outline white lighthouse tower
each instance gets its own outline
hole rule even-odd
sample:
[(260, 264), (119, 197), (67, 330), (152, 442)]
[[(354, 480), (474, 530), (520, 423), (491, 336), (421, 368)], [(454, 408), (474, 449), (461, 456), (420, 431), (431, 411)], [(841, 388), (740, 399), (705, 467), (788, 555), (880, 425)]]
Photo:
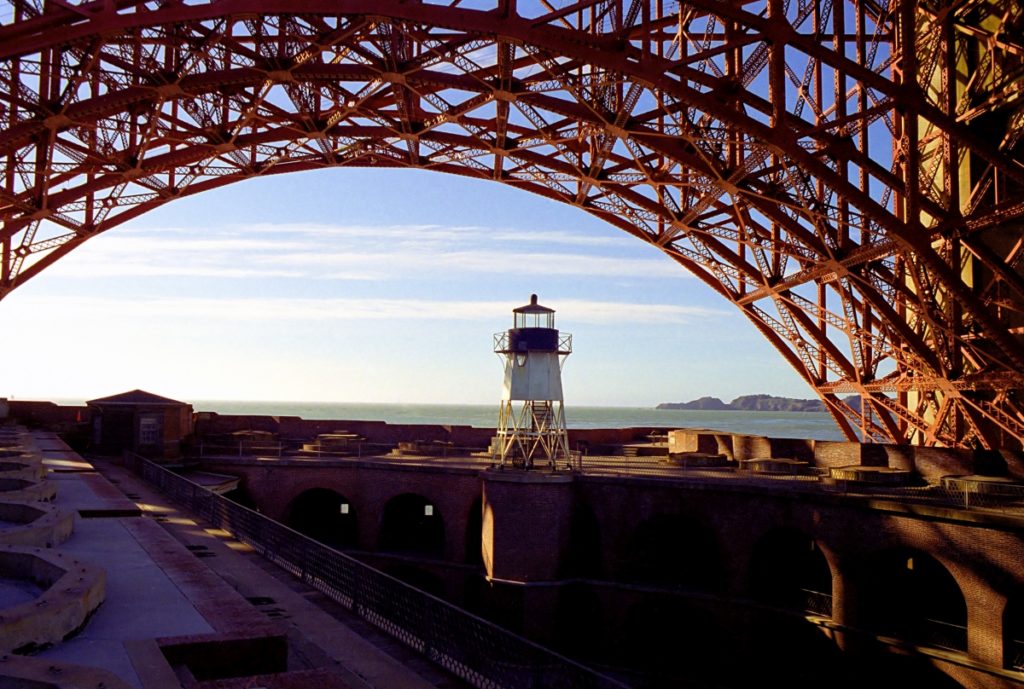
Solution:
[(545, 463), (552, 468), (560, 461), (571, 461), (565, 425), (560, 369), (572, 349), (572, 335), (560, 333), (554, 326), (554, 310), (538, 304), (534, 293), (528, 305), (513, 309), (513, 327), (507, 331), (494, 334), (495, 352), (504, 358), (504, 385), (498, 423), (495, 456), (502, 464), (527, 469)]

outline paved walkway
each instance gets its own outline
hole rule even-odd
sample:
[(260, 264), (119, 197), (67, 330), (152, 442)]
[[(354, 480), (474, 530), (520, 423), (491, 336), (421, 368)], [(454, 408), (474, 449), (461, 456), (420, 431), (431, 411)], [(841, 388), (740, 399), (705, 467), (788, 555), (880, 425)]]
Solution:
[(461, 683), (267, 562), (222, 531), (206, 528), (128, 471), (112, 462), (83, 460), (53, 434), (34, 433), (34, 440), (58, 488), (56, 505), (76, 512), (74, 534), (60, 549), (85, 562), (107, 569), (107, 598), (80, 634), (39, 654), (45, 658), (107, 668), (138, 689), (170, 689), (180, 685), (160, 654), (156, 638), (217, 634), (286, 633), (289, 645), (289, 670), (330, 671), (335, 686), (356, 689), (401, 689), (462, 688)]
[(49, 472), (46, 479), (57, 484), (56, 505), (76, 513), (74, 530), (70, 539), (58, 548), (84, 562), (105, 568), (107, 575), (107, 593), (105, 601), (78, 635), (39, 654), (40, 657), (106, 668), (140, 689), (143, 685), (125, 647), (126, 641), (212, 632), (213, 628), (198, 612), (172, 579), (151, 557), (129, 525), (144, 520), (140, 517), (82, 517), (91, 514), (139, 514), (139, 508), (52, 434), (34, 433), (35, 443)]

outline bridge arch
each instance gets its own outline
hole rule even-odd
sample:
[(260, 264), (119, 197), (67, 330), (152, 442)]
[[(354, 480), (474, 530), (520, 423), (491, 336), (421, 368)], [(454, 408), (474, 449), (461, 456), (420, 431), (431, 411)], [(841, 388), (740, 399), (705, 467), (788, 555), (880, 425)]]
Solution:
[(659, 248), (739, 309), (817, 392), (848, 437), (949, 445), (1020, 446), (1024, 439), (1024, 362), (1018, 330), (1024, 323), (1018, 194), (1024, 183), (1019, 132), (1024, 125), (1010, 98), (1019, 79), (1021, 13), (1012, 3), (990, 0), (966, 17), (900, 3), (898, 12), (867, 2), (824, 8), (815, 0), (734, 5), (695, 0), (683, 8), (613, 0), (547, 4), (495, 0), (466, 7), (396, 0), (307, 0), (300, 8), (281, 0), (213, 0), (187, 5), (118, 1), (103, 4), (5, 0), (11, 21), (0, 27), (1, 151), (6, 173), (0, 182), (0, 296), (8, 293), (90, 238), (170, 201), (248, 178), (333, 166), (414, 167), (493, 180), (578, 207)]

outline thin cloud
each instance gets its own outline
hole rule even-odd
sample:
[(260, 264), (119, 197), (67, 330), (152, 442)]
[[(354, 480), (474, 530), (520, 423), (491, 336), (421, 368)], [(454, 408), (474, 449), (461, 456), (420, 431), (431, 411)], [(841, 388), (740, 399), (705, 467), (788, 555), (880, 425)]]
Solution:
[(685, 271), (668, 260), (652, 259), (622, 258), (564, 253), (517, 253), (486, 251), (418, 251), (411, 252), (379, 253), (327, 253), (321, 252), (295, 253), (260, 259), (268, 264), (305, 268), (312, 274), (318, 269), (331, 271), (322, 277), (342, 276), (347, 273), (333, 271), (352, 267), (381, 266), (387, 269), (380, 274), (406, 274), (409, 270), (450, 274), (454, 272), (563, 276), (598, 275), (606, 277), (680, 278)]
[(255, 235), (274, 235), (307, 237), (321, 243), (325, 239), (345, 238), (373, 240), (388, 244), (406, 240), (436, 242), (453, 241), (473, 243), (481, 243), (514, 241), (552, 245), (583, 246), (637, 246), (635, 239), (625, 236), (605, 236), (554, 229), (528, 230), (505, 227), (490, 227), (475, 225), (406, 224), (402, 225), (337, 225), (313, 223), (258, 224), (231, 226), (213, 231), (178, 227), (156, 228), (149, 230), (126, 230), (139, 238), (155, 235), (178, 235), (190, 237), (209, 235), (231, 238)]
[(50, 269), (49, 276), (55, 277), (95, 279), (99, 277), (112, 278), (167, 277), (224, 278), (232, 279), (301, 278), (305, 276), (299, 271), (234, 268), (222, 265), (208, 266), (171, 264), (159, 265), (149, 262), (124, 262), (112, 264), (101, 260), (90, 260), (66, 264), (59, 264)]
[[(454, 301), (409, 299), (205, 298), (114, 299), (98, 297), (34, 297), (10, 299), (3, 304), (6, 317), (18, 322), (42, 318), (50, 320), (56, 309), (88, 319), (130, 319), (134, 322), (151, 318), (225, 321), (298, 322), (411, 320), (487, 321), (508, 312), (507, 301)], [(730, 312), (708, 308), (667, 304), (646, 304), (589, 300), (560, 300), (558, 310), (575, 324), (686, 324), (703, 320), (730, 317)]]
[(294, 240), (241, 238), (232, 236), (223, 236), (205, 237), (187, 236), (174, 238), (163, 236), (132, 235), (121, 237), (104, 237), (103, 252), (110, 254), (128, 254), (148, 252), (206, 253), (280, 251), (291, 248), (300, 249), (308, 245), (308, 242)]
[(310, 224), (260, 225), (251, 228), (131, 230), (124, 236), (106, 237), (87, 244), (51, 268), (51, 275), (73, 278), (120, 277), (209, 277), (230, 279), (397, 280), (414, 273), (452, 275), (500, 272), (509, 275), (582, 276), (682, 279), (690, 275), (663, 255), (642, 256), (615, 250), (631, 240), (551, 231), (429, 225), (379, 226), (339, 226)]

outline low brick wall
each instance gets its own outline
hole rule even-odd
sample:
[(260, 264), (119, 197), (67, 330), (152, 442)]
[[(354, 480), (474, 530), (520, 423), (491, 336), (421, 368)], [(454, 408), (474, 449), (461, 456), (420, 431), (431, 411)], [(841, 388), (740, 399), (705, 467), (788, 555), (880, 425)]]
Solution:
[(85, 406), (65, 406), (46, 401), (24, 401), (8, 400), (8, 416), (27, 426), (52, 427), (60, 427), (89, 422), (91, 418), (91, 410)]
[[(669, 429), (652, 427), (602, 429), (568, 429), (569, 441), (573, 449), (620, 445), (646, 440), (651, 433), (669, 433), (669, 453), (694, 452), (725, 455), (731, 462), (765, 458), (785, 458), (801, 460), (823, 468), (846, 466), (883, 466), (912, 471), (927, 479), (959, 474), (1005, 475), (1024, 481), (1024, 452), (1009, 450), (984, 451), (851, 442), (769, 437), (729, 433), (707, 429)], [(223, 415), (211, 412), (196, 413), (195, 432), (197, 437), (231, 434), (240, 431), (264, 431), (282, 440), (311, 440), (321, 434), (344, 430), (366, 438), (367, 442), (385, 444), (420, 441), (439, 441), (461, 448), (487, 448), (496, 429), (444, 424), (394, 424), (372, 420), (310, 420), (292, 416), (246, 415)], [(64, 406), (38, 401), (9, 401), (10, 416), (26, 424), (66, 428), (90, 421), (89, 407)]]
[(779, 438), (726, 433), (701, 429), (680, 429), (669, 432), (669, 453), (699, 452), (709, 454), (723, 454), (733, 461), (773, 458), (802, 460), (821, 468), (852, 466), (886, 467), (914, 472), (926, 479), (936, 480), (944, 476), (974, 474), (1009, 477), (1024, 481), (1024, 452), (1008, 450), (974, 450), (860, 442)]
[[(281, 440), (311, 440), (321, 434), (345, 431), (362, 436), (368, 443), (396, 444), (400, 442), (435, 441), (450, 443), (456, 447), (487, 448), (496, 432), (495, 428), (483, 428), (461, 425), (433, 424), (392, 424), (382, 421), (350, 420), (309, 420), (291, 416), (224, 415), (201, 411), (197, 416), (195, 430), (197, 437), (224, 435), (245, 431), (259, 431), (269, 433)], [(603, 429), (568, 429), (569, 445), (585, 444), (592, 445), (622, 444), (646, 439), (653, 432), (667, 430), (651, 427), (632, 427)]]

